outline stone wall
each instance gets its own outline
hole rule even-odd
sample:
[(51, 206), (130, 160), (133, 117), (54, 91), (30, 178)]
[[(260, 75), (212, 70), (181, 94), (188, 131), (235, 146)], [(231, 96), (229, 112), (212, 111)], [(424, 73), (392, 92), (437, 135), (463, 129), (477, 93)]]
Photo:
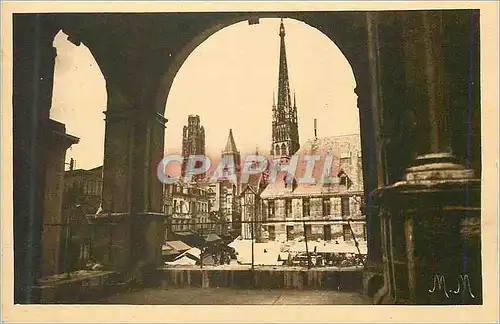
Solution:
[(317, 269), (257, 269), (253, 271), (246, 269), (219, 269), (165, 268), (159, 271), (161, 284), (162, 288), (175, 287), (193, 287), (212, 288), (219, 287), (242, 288), (271, 289), (280, 289), (285, 288), (301, 290), (313, 289), (320, 290), (329, 290), (333, 289), (347, 291), (357, 291), (361, 289), (362, 285), (362, 270), (346, 271), (337, 271)]

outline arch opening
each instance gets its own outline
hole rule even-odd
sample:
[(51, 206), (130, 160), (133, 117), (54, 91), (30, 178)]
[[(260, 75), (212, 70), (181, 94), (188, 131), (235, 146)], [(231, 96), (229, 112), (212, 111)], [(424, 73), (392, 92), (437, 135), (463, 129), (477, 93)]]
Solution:
[[(218, 25), (206, 31), (183, 48), (170, 66), (158, 91), (158, 96), (162, 98), (165, 117), (169, 120), (165, 136), (165, 151), (169, 153), (182, 151), (180, 145), (172, 145), (171, 140), (182, 133), (182, 125), (187, 124), (187, 118), (180, 118), (181, 122), (177, 123), (184, 110), (192, 114), (203, 113), (208, 120), (202, 121), (206, 129), (209, 122), (214, 125), (220, 120), (230, 125), (226, 118), (243, 119), (236, 117), (260, 114), (249, 118), (272, 118), (272, 97), (277, 88), (279, 49), (278, 18), (263, 18), (258, 25), (248, 25), (247, 20)], [(291, 102), (299, 105), (297, 118), (302, 130), (298, 137), (308, 139), (315, 137), (314, 117), (317, 119), (316, 130), (319, 135), (326, 136), (334, 134), (359, 133), (360, 128), (357, 101), (355, 76), (348, 59), (331, 39), (321, 31), (299, 20), (287, 18), (283, 21), (287, 27), (286, 43), (288, 62), (288, 68), (290, 76)], [(270, 122), (265, 125), (264, 134), (253, 134), (261, 139), (260, 147), (272, 147), (265, 140), (272, 137)], [(275, 135), (282, 141), (286, 140), (285, 128), (277, 127)], [(225, 142), (227, 134), (220, 134), (214, 141)], [(207, 142), (207, 152), (219, 154), (220, 148), (215, 146), (211, 152)], [(299, 47), (311, 48), (310, 43), (315, 43), (314, 51), (299, 50)], [(255, 152), (255, 144), (248, 144), (248, 151)], [(209, 98), (220, 97), (216, 104)], [(205, 129), (206, 138), (210, 137), (210, 130)], [(330, 121), (335, 121), (335, 127), (331, 127)], [(321, 96), (315, 96), (315, 93), (325, 93)], [(237, 141), (246, 142), (242, 137)], [(345, 109), (350, 109), (349, 113), (345, 113)], [(255, 124), (245, 120), (250, 125)], [(256, 96), (260, 99), (251, 98)], [(224, 116), (219, 118), (213, 116)]]
[(50, 110), (50, 118), (55, 121), (64, 124), (67, 133), (78, 138), (78, 143), (72, 145), (66, 152), (63, 181), (61, 215), (61, 221), (64, 225), (61, 230), (59, 256), (55, 259), (59, 261), (56, 267), (58, 273), (83, 269), (91, 258), (92, 232), (90, 224), (86, 216), (97, 212), (101, 206), (103, 182), (103, 170), (105, 123), (103, 116), (107, 103), (107, 94), (103, 75), (95, 59), (89, 49), (83, 44), (76, 46), (68, 40), (68, 36), (61, 29), (54, 38), (53, 45), (57, 54), (55, 58), (52, 100)]
[[(247, 25), (245, 20), (226, 27), (216, 26), (217, 32), (208, 29), (203, 42), (199, 38), (192, 41), (199, 46), (191, 48), (192, 44), (183, 49), (165, 76), (169, 81), (163, 83), (159, 93), (165, 99), (165, 117), (169, 120), (165, 135), (165, 154), (195, 154), (184, 147), (195, 147), (198, 125), (204, 125), (203, 141), (206, 145), (203, 151), (213, 161), (225, 154), (255, 154), (255, 147), (268, 147), (274, 155), (292, 155), (299, 152), (313, 153), (317, 144), (326, 154), (329, 150), (338, 155), (337, 162), (341, 160), (339, 152), (346, 148), (355, 152), (361, 151), (359, 112), (357, 106), (356, 83), (352, 67), (346, 57), (330, 38), (317, 29), (295, 19), (283, 19), (287, 34), (283, 37), (279, 34), (280, 19), (262, 19), (258, 25)], [(241, 223), (234, 225), (240, 220), (250, 219), (242, 207), (238, 213), (231, 204), (240, 199), (244, 205), (242, 193), (246, 187), (242, 184), (232, 193), (224, 192), (228, 200), (219, 202), (220, 208), (216, 214), (231, 224), (230, 229), (244, 236), (251, 232), (260, 237), (273, 226), (273, 236), (282, 232), (280, 225), (267, 224), (264, 218), (276, 215), (262, 216), (261, 225), (256, 234)], [(312, 217), (319, 211), (315, 206), (317, 197), (304, 197), (294, 193), (289, 197), (293, 202), (287, 202), (286, 217), (294, 215), (296, 209)], [(363, 214), (342, 200), (334, 204), (343, 205), (341, 217), (359, 217), (353, 232), (365, 243)], [(342, 194), (363, 197), (364, 192), (362, 172), (351, 172), (360, 176), (354, 180), (356, 184)], [(332, 232), (321, 237), (338, 238), (344, 227), (332, 221)], [(326, 228), (321, 224), (321, 231), (317, 231), (317, 224), (307, 224), (307, 231), (313, 237)], [(278, 92), (278, 107), (288, 105), (286, 109), (273, 113), (275, 91)], [(294, 186), (284, 186), (290, 193), (303, 185), (293, 180)], [(279, 199), (263, 199), (263, 204), (280, 204)], [(292, 119), (298, 123), (297, 134), (292, 133), (294, 128), (288, 124)], [(361, 167), (361, 163), (354, 161), (348, 163), (347, 168)], [(297, 227), (297, 236), (306, 235), (306, 228)], [(196, 118), (199, 124), (193, 125), (190, 118)], [(279, 81), (286, 74), (286, 85)], [(262, 190), (261, 195), (272, 185), (268, 184)], [(288, 93), (281, 98), (279, 94), (284, 91)], [(279, 41), (285, 37), (285, 46)], [(264, 206), (263, 210), (275, 210)]]

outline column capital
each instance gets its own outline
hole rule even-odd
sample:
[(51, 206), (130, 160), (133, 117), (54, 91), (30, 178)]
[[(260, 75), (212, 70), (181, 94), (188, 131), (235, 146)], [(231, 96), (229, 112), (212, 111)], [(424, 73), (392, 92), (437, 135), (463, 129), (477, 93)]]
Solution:
[(168, 119), (164, 117), (161, 113), (157, 112), (156, 111), (156, 115), (155, 117), (157, 122), (165, 128), (166, 128), (166, 124), (168, 121)]
[(115, 120), (128, 121), (133, 120), (138, 121), (153, 120), (157, 122), (165, 128), (168, 121), (168, 119), (158, 112), (150, 113), (149, 112), (144, 114), (140, 109), (130, 109), (108, 110), (102, 112), (105, 116), (105, 120)]
[(108, 109), (102, 113), (106, 116), (105, 118), (106, 122), (108, 120), (117, 120), (128, 121), (132, 119), (140, 118), (141, 114), (141, 111), (137, 109), (122, 109), (112, 110)]
[(65, 151), (70, 146), (79, 142), (79, 138), (68, 134), (67, 135), (65, 125), (61, 123), (51, 119), (49, 119), (46, 128), (46, 141), (53, 145), (58, 145), (62, 146)]

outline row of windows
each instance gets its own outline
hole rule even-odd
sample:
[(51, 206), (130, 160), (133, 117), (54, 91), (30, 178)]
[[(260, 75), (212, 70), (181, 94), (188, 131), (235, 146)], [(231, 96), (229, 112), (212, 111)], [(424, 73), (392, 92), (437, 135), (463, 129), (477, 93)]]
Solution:
[[(342, 237), (344, 241), (349, 241), (353, 239), (351, 228), (349, 225), (345, 224), (346, 225), (342, 225)], [(323, 240), (328, 241), (332, 240), (332, 232), (331, 225), (323, 225)], [(286, 236), (288, 241), (294, 240), (295, 235), (295, 226), (289, 224), (286, 228)], [(267, 228), (270, 240), (276, 240), (276, 232), (275, 225), (268, 225)], [(312, 234), (312, 225), (307, 223), (304, 227), (305, 232), (305, 236), (310, 238)], [(363, 225), (363, 229), (362, 236), (366, 241), (366, 225)]]
[(180, 193), (192, 195), (201, 196), (203, 197), (208, 195), (207, 191), (199, 188), (185, 188), (179, 185), (172, 185), (171, 188), (171, 192), (174, 193)]
[(191, 201), (190, 206), (186, 203), (183, 201), (177, 202), (179, 201), (175, 200), (173, 202), (173, 211), (176, 212), (183, 212), (185, 211), (185, 207), (190, 207), (188, 211), (187, 212), (195, 214), (197, 211), (209, 213), (209, 206), (208, 202), (192, 202)]
[[(341, 197), (341, 214), (344, 218), (350, 216), (349, 197)], [(322, 212), (323, 216), (327, 216), (331, 214), (331, 202), (330, 198), (322, 198)], [(310, 216), (310, 198), (302, 198), (302, 213), (304, 217)], [(268, 217), (271, 217), (275, 216), (275, 200), (269, 200), (267, 206)], [(292, 214), (292, 199), (285, 199), (285, 216), (288, 216)]]
[(274, 155), (286, 155), (287, 153), (287, 148), (285, 144), (283, 143), (281, 146), (281, 150), (279, 144), (276, 144)]
[[(78, 187), (80, 188), (77, 190), (82, 190), (84, 195), (101, 195), (102, 189), (102, 181), (94, 180), (84, 180), (83, 183), (75, 181), (71, 183), (71, 189), (75, 189), (73, 188)], [(69, 185), (66, 185), (65, 191), (69, 191)]]
[(176, 231), (196, 230), (199, 229), (215, 229), (216, 225), (217, 224), (212, 224), (206, 223), (202, 224), (198, 224), (191, 222), (181, 223), (183, 222), (180, 222), (176, 223), (172, 223), (170, 229), (171, 230), (175, 232)]
[(102, 182), (100, 181), (85, 181), (84, 184), (84, 190), (85, 194), (96, 195), (100, 195), (102, 190)]

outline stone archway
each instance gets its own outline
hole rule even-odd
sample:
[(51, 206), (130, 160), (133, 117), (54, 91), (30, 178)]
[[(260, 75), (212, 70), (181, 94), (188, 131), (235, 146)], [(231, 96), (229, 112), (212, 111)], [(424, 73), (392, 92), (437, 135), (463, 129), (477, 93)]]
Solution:
[[(62, 28), (75, 42), (84, 42), (96, 59), (106, 80), (108, 103), (106, 119), (103, 207), (108, 216), (101, 221), (119, 225), (115, 245), (119, 252), (112, 261), (121, 269), (139, 269), (145, 265), (154, 267), (158, 259), (159, 242), (164, 232), (158, 222), (161, 215), (161, 187), (154, 170), (163, 153), (164, 118), (165, 94), (184, 52), (219, 28), (255, 17), (284, 17), (300, 20), (321, 31), (336, 43), (350, 63), (357, 83), (356, 91), (360, 116), (369, 251), (371, 261), (381, 269), (383, 247), (386, 278), (384, 284), (392, 298), (401, 285), (412, 303), (424, 299), (415, 290), (416, 280), (428, 271), (415, 272), (414, 266), (428, 251), (415, 246), (407, 265), (397, 270), (402, 274), (408, 273), (408, 281), (403, 274), (398, 281), (389, 277), (390, 269), (395, 263), (389, 247), (398, 242), (411, 242), (402, 232), (391, 232), (391, 218), (401, 214), (409, 206), (394, 206), (394, 199), (384, 199), (385, 192), (394, 192), (394, 188), (385, 188), (405, 177), (405, 170), (417, 155), (428, 152), (439, 153), (451, 147), (459, 161), (481, 173), (480, 132), (471, 133), (470, 129), (480, 129), (479, 64), (469, 64), (479, 60), (479, 24), (476, 10), (461, 11), (341, 12), (188, 13), (114, 14), (32, 14), (14, 19), (14, 167), (16, 279), (16, 300), (33, 299), (25, 288), (33, 285), (39, 272), (40, 234), (32, 229), (40, 228), (47, 166), (50, 160), (46, 150), (50, 145), (47, 140), (54, 53), (51, 43), (56, 32)], [(406, 227), (417, 230), (413, 234), (433, 233), (429, 228), (417, 228), (410, 221)], [(444, 195), (467, 191), (470, 180), (463, 178), (464, 186)], [(382, 194), (376, 205), (370, 193), (376, 189)], [(383, 209), (384, 226), (379, 226), (379, 209)], [(447, 160), (448, 156), (432, 155), (433, 161)], [(477, 204), (478, 181), (474, 183), (475, 200), (472, 204)], [(469, 115), (469, 126), (457, 122)], [(26, 244), (30, 244), (30, 252), (23, 253)], [(427, 208), (437, 208), (430, 199)], [(443, 179), (452, 186), (456, 185), (448, 179)], [(400, 240), (394, 242), (389, 234)], [(446, 101), (454, 104), (447, 108)], [(27, 186), (29, 194), (22, 192)]]
[[(378, 187), (383, 185), (383, 165), (376, 156), (380, 154), (380, 146), (376, 140), (378, 131), (376, 120), (378, 119), (378, 101), (376, 71), (376, 47), (374, 40), (376, 36), (373, 30), (372, 21), (376, 19), (373, 13), (365, 12), (324, 12), (320, 13), (308, 12), (259, 12), (257, 13), (220, 13), (215, 15), (207, 14), (205, 23), (198, 33), (183, 41), (183, 45), (174, 53), (169, 53), (171, 60), (166, 71), (161, 78), (156, 96), (155, 105), (158, 114), (163, 114), (167, 97), (176, 74), (191, 52), (211, 35), (228, 26), (242, 21), (257, 22), (259, 18), (291, 18), (305, 23), (309, 26), (316, 29), (330, 39), (340, 50), (351, 66), (357, 85), (355, 92), (358, 97), (358, 107), (359, 111), (363, 156), (363, 165), (365, 201), (371, 206), (371, 198), (370, 193)], [(380, 240), (378, 231), (379, 225), (378, 220), (369, 213), (367, 214), (369, 250), (373, 253), (373, 263), (381, 263)], [(275, 147), (275, 153), (283, 152), (283, 147)], [(374, 165), (378, 166), (376, 168), (370, 167)]]
[[(159, 112), (164, 110), (166, 97), (164, 92), (168, 90), (176, 70), (176, 65), (183, 61), (182, 57), (203, 40), (217, 30), (234, 22), (261, 17), (289, 17), (305, 22), (321, 31), (336, 42), (353, 67), (355, 76), (360, 70), (364, 76), (369, 74), (365, 51), (368, 47), (366, 43), (365, 13), (297, 13), (218, 13), (171, 15), (153, 14), (149, 15), (131, 14), (67, 14), (30, 17), (44, 38), (51, 41), (58, 30), (63, 29), (74, 44), (85, 43), (96, 59), (105, 78), (108, 97), (106, 116), (103, 198), (103, 217), (97, 221), (115, 228), (103, 236), (113, 236), (113, 245), (108, 253), (100, 256), (103, 261), (112, 263), (119, 269), (135, 269), (144, 265), (154, 266), (158, 260), (160, 235), (164, 233), (158, 220), (162, 217), (161, 210), (162, 188), (153, 171), (163, 152), (164, 125), (166, 121)], [(369, 98), (369, 87), (360, 82), (368, 78), (359, 77), (357, 94)], [(158, 32), (157, 25), (167, 26), (167, 35)], [(145, 46), (145, 39), (157, 44), (156, 49)], [(40, 34), (32, 37), (35, 44), (40, 45)], [(48, 117), (48, 103), (45, 107), (47, 114), (40, 118), (42, 123)], [(164, 60), (166, 52), (177, 60)], [(143, 66), (128, 63), (142, 61)], [(158, 87), (163, 89), (163, 94), (159, 95)], [(53, 73), (53, 68), (47, 72), (50, 77)], [(369, 186), (370, 175), (364, 184)], [(352, 38), (357, 39), (356, 45), (352, 44)], [(369, 131), (362, 137), (365, 142)], [(181, 38), (178, 31), (184, 28)], [(21, 55), (21, 60), (30, 57)], [(41, 171), (45, 166), (38, 164)], [(198, 15), (203, 15), (201, 22)]]

